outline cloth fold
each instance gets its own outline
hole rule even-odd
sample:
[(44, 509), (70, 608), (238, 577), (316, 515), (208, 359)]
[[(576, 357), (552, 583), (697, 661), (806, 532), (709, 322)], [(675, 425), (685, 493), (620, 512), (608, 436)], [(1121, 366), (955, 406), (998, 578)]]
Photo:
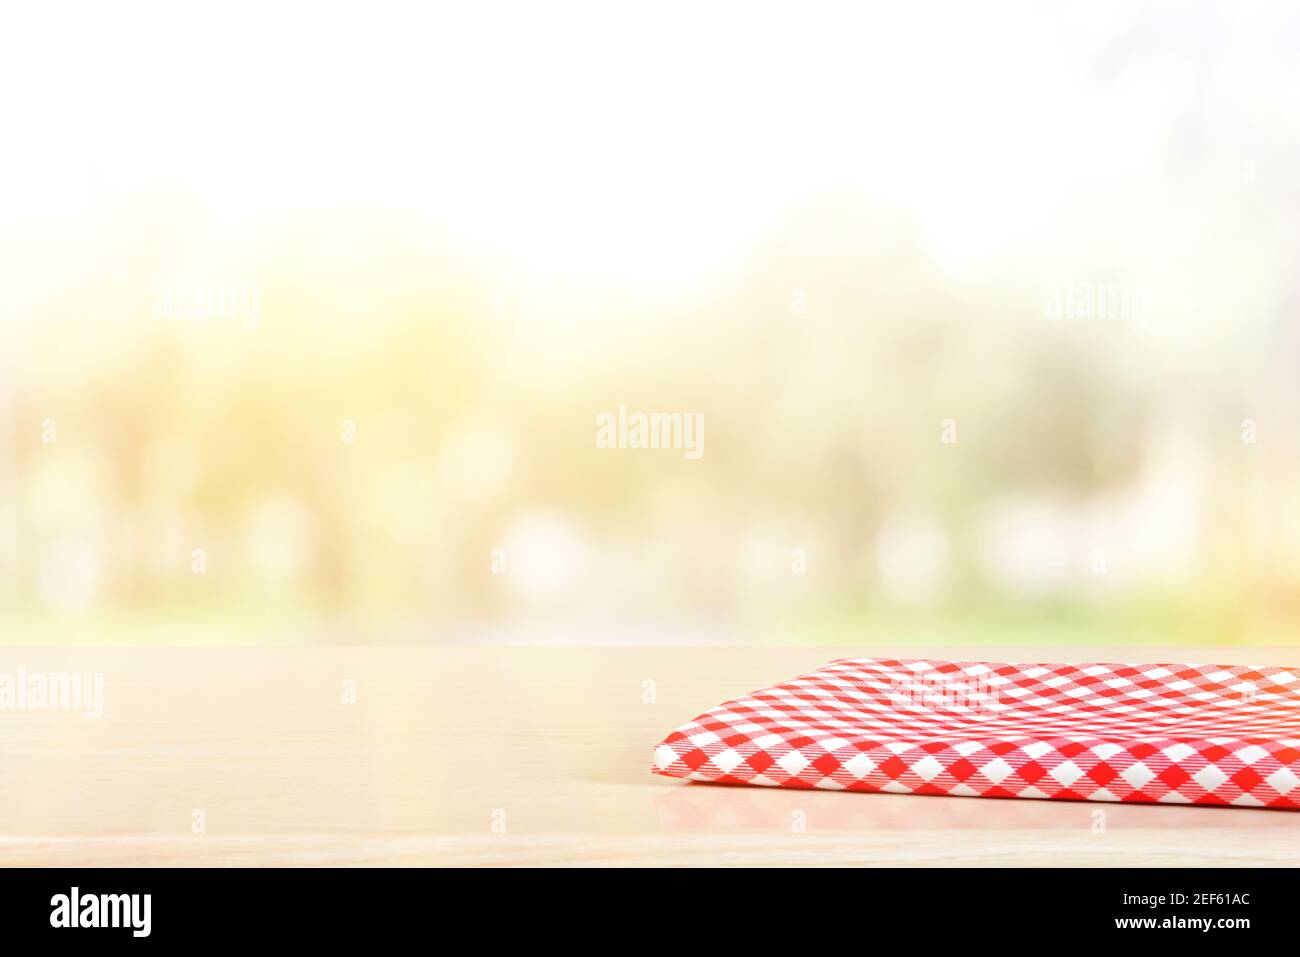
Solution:
[(1030, 664), (858, 658), (836, 660), (816, 671), (724, 703), (674, 730), (655, 748), (653, 771), (673, 777), (726, 784), (943, 795), (1216, 805), (1300, 809), (1300, 668), (1175, 664)]

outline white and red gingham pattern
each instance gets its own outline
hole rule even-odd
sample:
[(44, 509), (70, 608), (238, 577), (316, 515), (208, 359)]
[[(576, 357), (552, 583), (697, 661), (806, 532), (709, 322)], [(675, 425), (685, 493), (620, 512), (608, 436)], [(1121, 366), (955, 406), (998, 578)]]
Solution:
[(1021, 664), (844, 658), (811, 673), (722, 704), (672, 732), (654, 751), (655, 773), (716, 783), (922, 794), (1223, 805), (1300, 809), (1300, 668), (1169, 664)]

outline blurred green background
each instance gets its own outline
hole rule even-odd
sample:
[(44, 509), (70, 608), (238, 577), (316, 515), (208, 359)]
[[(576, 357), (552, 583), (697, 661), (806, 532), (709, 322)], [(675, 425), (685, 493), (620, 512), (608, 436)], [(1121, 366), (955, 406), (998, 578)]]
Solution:
[[(1134, 4), (1083, 11), (1011, 3), (972, 13), (956, 6), (909, 13), (857, 6), (799, 18), (707, 12), (679, 32), (671, 14), (640, 32), (599, 7), (574, 7), (572, 16), (384, 13), (363, 25), (324, 14), (307, 44), (289, 45), (293, 23), (239, 19), (208, 25), (183, 49), (159, 39), (171, 23), (31, 24), (59, 34), (69, 57), (110, 57), (102, 30), (146, 59), (107, 71), (103, 91), (60, 86), (55, 63), (7, 67), (52, 80), (9, 124), (37, 148), (6, 180), (0, 423), (0, 640), (10, 643), (743, 642), (1131, 645), (1292, 644), (1300, 601), (1300, 285), (1294, 212), (1300, 193), (1300, 18), (1285, 6)], [(597, 447), (596, 416), (620, 408), (702, 415), (703, 453)], [(204, 70), (234, 44), (249, 66), (236, 77)]]

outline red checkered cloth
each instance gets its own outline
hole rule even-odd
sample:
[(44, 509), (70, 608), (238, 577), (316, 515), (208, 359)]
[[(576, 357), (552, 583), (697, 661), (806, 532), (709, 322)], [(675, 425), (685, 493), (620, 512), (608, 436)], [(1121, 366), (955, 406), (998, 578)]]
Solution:
[(672, 732), (654, 751), (655, 773), (715, 783), (899, 793), (1216, 805), (1300, 809), (1300, 668), (1167, 664), (1018, 664), (858, 658), (834, 661), (821, 669), (720, 705)]

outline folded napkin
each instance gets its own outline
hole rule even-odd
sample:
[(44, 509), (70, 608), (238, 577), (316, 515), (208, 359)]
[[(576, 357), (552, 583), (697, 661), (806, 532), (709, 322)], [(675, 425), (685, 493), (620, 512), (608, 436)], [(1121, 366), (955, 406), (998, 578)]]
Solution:
[(655, 773), (715, 783), (900, 793), (1219, 805), (1300, 809), (1300, 668), (1170, 664), (1020, 664), (858, 658), (834, 661), (819, 670), (724, 703), (673, 731), (654, 751)]

